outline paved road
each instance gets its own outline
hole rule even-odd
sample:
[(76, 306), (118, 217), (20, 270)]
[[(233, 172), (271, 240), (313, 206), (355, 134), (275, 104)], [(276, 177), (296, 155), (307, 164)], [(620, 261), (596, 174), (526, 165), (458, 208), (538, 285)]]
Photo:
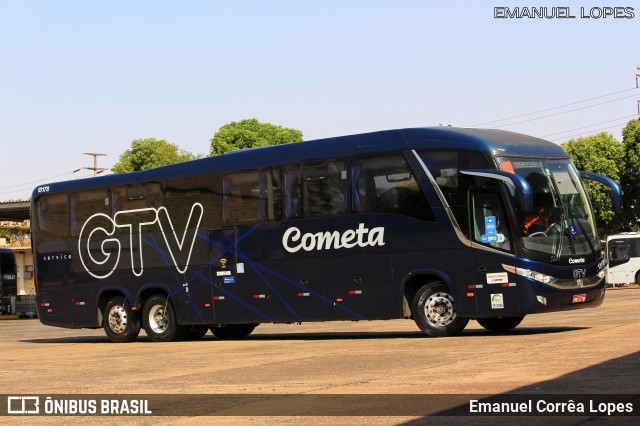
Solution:
[[(43, 326), (36, 320), (0, 321), (1, 362), (0, 367), (1, 394), (328, 394), (370, 395), (389, 394), (500, 394), (509, 393), (542, 395), (555, 394), (640, 394), (640, 288), (608, 290), (605, 301), (600, 308), (528, 316), (516, 330), (504, 335), (490, 334), (473, 321), (461, 335), (453, 338), (425, 338), (411, 320), (312, 323), (299, 325), (260, 325), (249, 338), (239, 341), (221, 341), (211, 335), (194, 342), (153, 343), (142, 334), (136, 343), (111, 344), (100, 330), (72, 330)], [(423, 421), (448, 423), (453, 418), (422, 418), (408, 411), (406, 416), (368, 419), (366, 423), (394, 424)], [(310, 418), (259, 417), (254, 419), (260, 423), (308, 423)], [(193, 419), (153, 417), (139, 420), (148, 424), (192, 423)], [(353, 423), (338, 417), (319, 417), (312, 421), (322, 424)], [(216, 423), (234, 424), (236, 417), (214, 417)], [(346, 407), (338, 407), (341, 413), (368, 414)], [(60, 419), (61, 424), (82, 419), (68, 417)], [(292, 408), (291, 415), (310, 412)], [(620, 422), (621, 418), (597, 419), (603, 421)], [(344, 404), (362, 404), (345, 398)], [(209, 414), (216, 411), (214, 407), (206, 407)], [(378, 404), (373, 396), (369, 404)]]

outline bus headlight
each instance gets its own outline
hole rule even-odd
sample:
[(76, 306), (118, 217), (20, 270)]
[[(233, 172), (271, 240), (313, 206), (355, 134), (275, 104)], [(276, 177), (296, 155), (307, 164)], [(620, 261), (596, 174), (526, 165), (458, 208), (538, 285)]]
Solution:
[(513, 267), (513, 266), (502, 264), (503, 267), (506, 271), (514, 273), (517, 275), (540, 282), (546, 284), (550, 284), (556, 281), (557, 278), (538, 272), (527, 269)]
[(538, 272), (527, 269), (513, 267), (513, 266), (502, 264), (503, 268), (507, 271), (526, 278), (561, 289), (588, 288), (599, 284), (605, 275), (606, 269), (601, 270), (597, 275), (589, 277), (570, 279), (561, 279)]

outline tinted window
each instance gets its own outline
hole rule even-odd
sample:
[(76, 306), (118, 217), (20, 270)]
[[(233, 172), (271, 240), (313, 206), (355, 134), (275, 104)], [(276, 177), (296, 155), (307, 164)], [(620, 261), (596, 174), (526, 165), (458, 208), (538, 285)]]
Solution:
[(348, 177), (346, 161), (316, 161), (288, 167), (284, 169), (285, 191), (285, 217), (290, 218), (334, 216), (348, 214)]
[(151, 182), (144, 184), (133, 184), (124, 186), (114, 187), (112, 194), (112, 209), (114, 213), (124, 210), (134, 210), (152, 208), (159, 208), (162, 204), (162, 187), (160, 183)]
[[(80, 193), (71, 194), (71, 234), (75, 236), (79, 235), (86, 220), (98, 213), (109, 215), (109, 192), (106, 188), (101, 190), (88, 191)], [(111, 229), (106, 218), (102, 221), (104, 229)], [(94, 223), (99, 226), (99, 222)]]
[(38, 220), (40, 230), (50, 235), (62, 237), (67, 236), (68, 230), (68, 203), (66, 194), (59, 195), (50, 195), (39, 198), (38, 203)]
[(179, 178), (168, 180), (165, 185), (164, 200), (164, 204), (170, 216), (173, 226), (179, 229), (184, 229), (189, 219), (190, 214), (196, 203), (201, 204), (203, 212), (201, 226), (214, 227), (222, 225), (222, 215), (220, 185), (220, 178), (217, 176), (203, 176)]
[(360, 159), (353, 162), (352, 167), (352, 186), (353, 210), (357, 213), (383, 213), (403, 215), (425, 220), (434, 221), (434, 215), (415, 179), (414, 175), (405, 159), (400, 155), (389, 155), (391, 156)]
[(511, 251), (511, 235), (509, 231), (508, 224), (501, 196), (497, 190), (492, 191), (489, 189), (474, 191), (471, 197), (472, 207), (471, 205), (472, 214), (473, 232), (472, 239), (476, 242), (498, 249), (507, 251)]
[[(162, 205), (162, 187), (160, 183), (150, 182), (152, 183), (127, 185), (112, 188), (112, 206), (113, 216), (118, 228), (119, 232), (129, 233), (130, 232), (137, 233), (141, 230), (146, 231), (150, 230), (147, 226), (156, 222), (157, 218), (156, 210)], [(131, 231), (127, 228), (131, 226)]]
[(270, 170), (253, 171), (229, 174), (223, 177), (223, 218), (225, 223), (259, 222), (280, 219), (282, 210), (281, 203), (281, 193), (280, 176), (277, 169)]
[(483, 154), (470, 151), (421, 151), (420, 155), (437, 184), (446, 200), (464, 234), (469, 237), (469, 213), (467, 197), (469, 187), (479, 185), (495, 185), (495, 181), (468, 176), (460, 173), (460, 170), (471, 169), (495, 169)]

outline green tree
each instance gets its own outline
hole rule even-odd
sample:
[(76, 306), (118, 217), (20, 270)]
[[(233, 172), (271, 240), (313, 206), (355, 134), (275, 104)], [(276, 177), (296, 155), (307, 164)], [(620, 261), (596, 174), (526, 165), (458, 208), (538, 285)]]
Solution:
[(139, 171), (196, 159), (197, 156), (181, 149), (177, 145), (166, 141), (153, 138), (137, 139), (132, 141), (131, 148), (126, 150), (120, 157), (118, 162), (112, 168), (113, 173), (122, 173), (134, 171)]
[[(620, 183), (624, 170), (624, 145), (609, 133), (603, 132), (598, 134), (582, 138), (572, 139), (562, 145), (563, 149), (568, 153), (578, 169), (601, 174), (609, 177)], [(595, 182), (586, 181), (586, 186), (596, 214), (596, 220), (601, 236), (616, 232), (621, 226), (620, 216), (614, 212), (610, 188)]]
[(211, 156), (220, 155), (233, 150), (281, 144), (293, 142), (298, 142), (303, 140), (303, 135), (301, 131), (294, 129), (268, 123), (261, 123), (257, 119), (252, 118), (226, 124), (221, 127), (215, 134), (211, 140)]
[(640, 118), (631, 120), (629, 122), (622, 131), (624, 150), (624, 171), (622, 179), (624, 209), (623, 214), (624, 222), (626, 230), (631, 230), (636, 231), (640, 230), (640, 221), (638, 207), (640, 204)]

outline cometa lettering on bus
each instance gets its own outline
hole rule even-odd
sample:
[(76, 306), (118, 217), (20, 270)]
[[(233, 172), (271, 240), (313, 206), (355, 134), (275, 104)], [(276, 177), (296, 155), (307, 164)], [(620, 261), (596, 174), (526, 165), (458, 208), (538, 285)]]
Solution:
[(346, 230), (343, 234), (337, 231), (329, 232), (307, 233), (303, 234), (299, 228), (295, 227), (290, 228), (285, 231), (282, 241), (284, 247), (288, 252), (293, 253), (297, 252), (301, 249), (305, 251), (322, 250), (359, 247), (363, 248), (369, 246), (384, 246), (384, 227), (375, 227), (370, 230), (361, 222), (356, 230)]

